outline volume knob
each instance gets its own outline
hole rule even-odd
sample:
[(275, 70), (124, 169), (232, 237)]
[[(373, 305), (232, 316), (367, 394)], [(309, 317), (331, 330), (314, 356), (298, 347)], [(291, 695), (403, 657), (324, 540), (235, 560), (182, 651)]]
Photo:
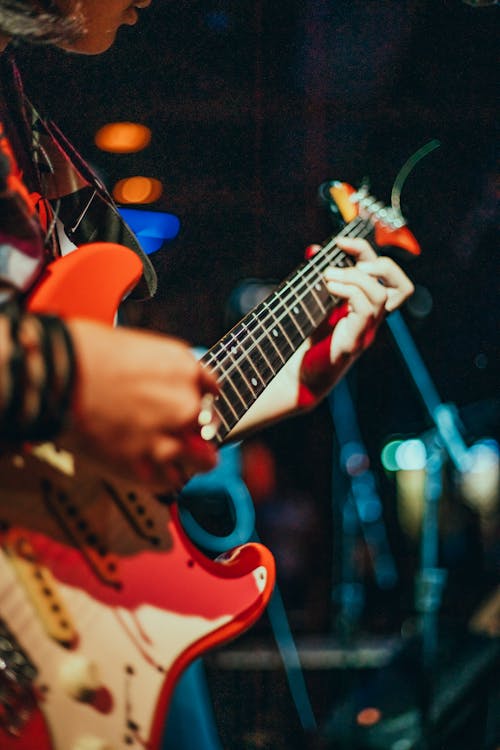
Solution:
[(84, 655), (75, 654), (68, 657), (61, 666), (59, 672), (59, 678), (63, 688), (68, 695), (78, 701), (89, 701), (101, 686), (101, 682), (97, 665)]

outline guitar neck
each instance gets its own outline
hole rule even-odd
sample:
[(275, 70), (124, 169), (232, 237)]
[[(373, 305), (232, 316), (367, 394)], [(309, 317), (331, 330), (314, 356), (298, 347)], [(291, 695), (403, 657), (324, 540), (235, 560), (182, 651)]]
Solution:
[(222, 442), (298, 348), (317, 328), (340, 300), (330, 294), (323, 279), (323, 272), (330, 265), (341, 267), (353, 265), (353, 260), (337, 246), (336, 237), (367, 237), (373, 229), (373, 222), (358, 217), (343, 228), (341, 232), (329, 239), (313, 257), (296, 268), (268, 297), (252, 310), (210, 349), (200, 361), (217, 375), (220, 391), (215, 404), (220, 423), (216, 438), (218, 442)]

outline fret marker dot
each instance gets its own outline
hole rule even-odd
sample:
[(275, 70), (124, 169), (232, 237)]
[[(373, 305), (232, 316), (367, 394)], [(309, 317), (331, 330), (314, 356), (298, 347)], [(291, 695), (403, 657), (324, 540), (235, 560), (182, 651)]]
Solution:
[(273, 331), (272, 332), (275, 337), (278, 337), (279, 333), (278, 333), (277, 329), (273, 329)]
[(234, 345), (231, 349), (231, 354), (235, 355), (237, 352), (237, 347), (235, 346)]
[(258, 382), (256, 378), (255, 377), (251, 379), (251, 381), (252, 385), (257, 386), (258, 384)]
[(321, 290), (321, 286), (318, 282), (315, 286), (315, 289), (319, 291)]
[(293, 309), (293, 312), (296, 314), (300, 313), (299, 312), (299, 308), (295, 306)]

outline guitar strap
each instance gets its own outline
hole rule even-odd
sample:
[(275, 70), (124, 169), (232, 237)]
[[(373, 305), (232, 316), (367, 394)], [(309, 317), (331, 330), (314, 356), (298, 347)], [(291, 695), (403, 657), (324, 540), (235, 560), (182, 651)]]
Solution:
[(156, 292), (157, 280), (153, 266), (133, 233), (121, 216), (110, 194), (97, 175), (52, 121), (43, 118), (25, 95), (20, 75), (14, 60), (10, 57), (2, 73), (5, 87), (9, 94), (8, 100), (11, 105), (13, 120), (26, 152), (30, 155), (31, 163), (28, 167), (21, 165), (45, 234), (45, 244), (48, 257), (52, 259), (84, 243), (98, 241), (119, 243), (128, 247), (140, 257), (143, 265), (143, 276), (129, 297), (136, 299), (150, 298)]

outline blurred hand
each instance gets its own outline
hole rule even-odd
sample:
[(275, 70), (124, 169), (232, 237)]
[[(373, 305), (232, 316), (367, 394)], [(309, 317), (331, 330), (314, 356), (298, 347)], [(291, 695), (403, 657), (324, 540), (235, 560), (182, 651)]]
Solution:
[(166, 493), (178, 490), (192, 474), (213, 469), (217, 459), (215, 446), (201, 438), (198, 419), (204, 394), (217, 392), (215, 379), (197, 361), (186, 344), (174, 338), (125, 328), (113, 328), (89, 321), (75, 320), (68, 322), (77, 358), (77, 385), (71, 423), (59, 442), (63, 447), (79, 452), (108, 471), (125, 479), (137, 481), (152, 491)]

